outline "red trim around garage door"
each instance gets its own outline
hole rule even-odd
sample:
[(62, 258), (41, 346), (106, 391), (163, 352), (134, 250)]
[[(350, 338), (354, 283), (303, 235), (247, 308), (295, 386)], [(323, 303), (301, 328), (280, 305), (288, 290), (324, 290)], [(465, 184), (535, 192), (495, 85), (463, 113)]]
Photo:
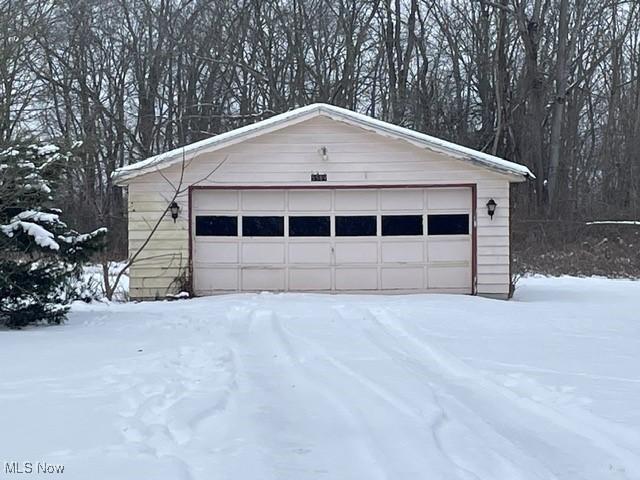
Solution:
[(250, 185), (191, 185), (188, 189), (188, 224), (189, 232), (188, 236), (189, 242), (188, 250), (189, 256), (188, 264), (190, 281), (193, 282), (193, 270), (192, 205), (193, 191), (198, 190), (249, 190), (253, 189), (272, 190), (279, 190), (294, 189), (299, 190), (310, 189), (387, 189), (410, 188), (470, 188), (472, 196), (472, 254), (471, 277), (471, 290), (473, 296), (477, 293), (477, 184), (469, 183), (454, 184), (403, 184), (399, 185), (389, 184), (365, 185), (333, 185), (329, 184), (315, 185), (290, 185), (276, 185), (262, 186)]

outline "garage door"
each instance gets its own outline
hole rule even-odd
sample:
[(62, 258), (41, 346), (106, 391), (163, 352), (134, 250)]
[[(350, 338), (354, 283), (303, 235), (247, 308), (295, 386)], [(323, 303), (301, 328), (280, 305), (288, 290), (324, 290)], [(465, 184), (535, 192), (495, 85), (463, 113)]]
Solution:
[(472, 196), (470, 188), (432, 188), (332, 189), (252, 189), (248, 190), (198, 189), (192, 192), (192, 249), (195, 292), (200, 295), (237, 291), (243, 291), (412, 292), (437, 292), (472, 293)]

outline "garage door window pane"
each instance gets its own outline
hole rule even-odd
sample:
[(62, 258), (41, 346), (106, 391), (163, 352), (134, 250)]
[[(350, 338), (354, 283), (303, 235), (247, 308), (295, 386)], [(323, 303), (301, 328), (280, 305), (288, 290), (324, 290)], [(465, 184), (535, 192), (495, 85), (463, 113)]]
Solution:
[(289, 217), (289, 236), (294, 237), (307, 237), (330, 236), (330, 217), (326, 216), (325, 217), (311, 216), (299, 216), (295, 217)]
[(443, 214), (441, 215), (428, 215), (428, 235), (465, 235), (469, 234), (469, 214)]
[(382, 236), (423, 235), (423, 219), (422, 215), (384, 215), (382, 218)]
[(376, 216), (336, 216), (335, 219), (336, 236), (375, 236), (377, 227)]
[(243, 236), (272, 237), (279, 237), (284, 236), (284, 217), (278, 216), (244, 216), (242, 219), (242, 224)]
[(237, 236), (238, 232), (237, 225), (237, 217), (233, 216), (196, 216), (196, 236)]

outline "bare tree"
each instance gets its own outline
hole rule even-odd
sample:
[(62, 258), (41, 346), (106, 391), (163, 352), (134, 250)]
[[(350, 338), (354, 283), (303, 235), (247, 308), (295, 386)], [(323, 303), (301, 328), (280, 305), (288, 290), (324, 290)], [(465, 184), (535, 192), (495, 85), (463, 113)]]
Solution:
[(523, 163), (533, 168), (539, 180), (513, 193), (520, 216), (563, 218), (609, 216), (631, 217), (640, 215), (639, 139), (640, 8), (637, 2), (586, 0), (131, 0), (3, 0), (0, 7), (0, 144), (31, 136), (83, 143), (82, 159), (62, 172), (69, 186), (63, 207), (83, 230), (105, 224), (110, 227), (113, 259), (126, 256), (125, 199), (110, 177), (115, 169), (155, 154), (253, 122), (300, 105), (318, 101), (334, 103)]

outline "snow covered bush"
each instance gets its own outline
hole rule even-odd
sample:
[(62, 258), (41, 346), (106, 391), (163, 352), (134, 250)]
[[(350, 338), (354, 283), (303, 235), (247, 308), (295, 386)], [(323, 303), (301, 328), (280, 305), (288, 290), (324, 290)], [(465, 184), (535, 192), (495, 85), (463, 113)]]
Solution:
[[(125, 302), (129, 301), (129, 274), (125, 262), (106, 261), (101, 264), (89, 264), (84, 266), (83, 271), (83, 283), (90, 291), (92, 298), (99, 301), (106, 301)], [(107, 286), (105, 283), (105, 276), (108, 276), (108, 284), (112, 289), (110, 299), (107, 290)], [(113, 288), (115, 279), (124, 268), (124, 272), (120, 277), (118, 284)]]
[(16, 328), (37, 322), (60, 323), (64, 318), (71, 302), (85, 297), (86, 293), (80, 281), (83, 264), (102, 246), (107, 229), (99, 229), (87, 234), (80, 234), (67, 226), (60, 218), (62, 212), (54, 207), (56, 185), (61, 181), (64, 164), (72, 159), (71, 152), (63, 153), (55, 145), (20, 145), (0, 152), (0, 323), (12, 328)]

